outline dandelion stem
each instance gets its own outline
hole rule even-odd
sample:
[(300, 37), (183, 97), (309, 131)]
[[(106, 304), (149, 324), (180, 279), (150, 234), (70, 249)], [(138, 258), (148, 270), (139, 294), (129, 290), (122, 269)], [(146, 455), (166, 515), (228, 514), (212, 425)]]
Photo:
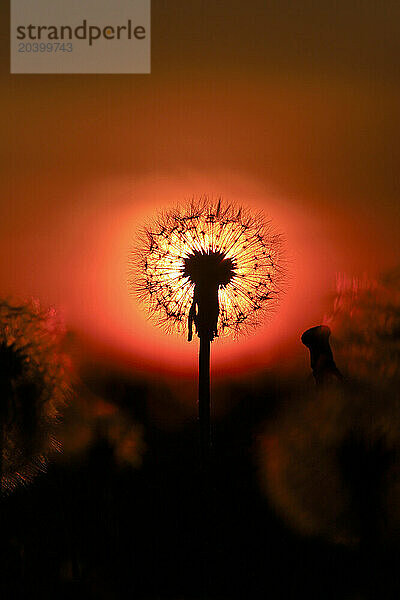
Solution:
[(198, 399), (199, 405), (200, 446), (200, 454), (202, 467), (205, 471), (208, 466), (211, 447), (210, 416), (210, 338), (202, 335), (200, 338), (199, 366), (199, 395)]
[(209, 562), (211, 502), (210, 491), (210, 464), (211, 442), (210, 415), (210, 336), (201, 335), (200, 340), (199, 363), (199, 395), (198, 399), (199, 407), (200, 458), (200, 492), (201, 512), (199, 517), (201, 548), (202, 590), (202, 596), (203, 600), (209, 600), (210, 580), (210, 566)]

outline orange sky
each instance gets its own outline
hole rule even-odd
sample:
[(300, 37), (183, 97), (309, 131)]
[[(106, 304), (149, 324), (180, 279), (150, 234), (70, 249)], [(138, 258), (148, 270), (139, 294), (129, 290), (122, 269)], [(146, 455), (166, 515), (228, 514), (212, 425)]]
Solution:
[[(393, 14), (375, 15), (369, 4), (355, 36), (350, 35), (355, 14), (336, 14), (331, 30), (328, 26), (330, 2), (324, 14), (307, 10), (296, 20), (290, 7), (282, 4), (278, 20), (257, 1), (251, 14), (235, 1), (227, 9), (218, 3), (176, 2), (175, 11), (168, 12), (161, 1), (153, 4), (153, 73), (149, 76), (9, 76), (7, 40), (2, 39), (1, 108), (2, 130), (0, 173), (2, 192), (0, 227), (0, 285), (3, 294), (32, 294), (61, 308), (70, 327), (138, 369), (190, 373), (196, 361), (196, 343), (166, 336), (149, 323), (126, 289), (126, 258), (137, 224), (158, 209), (195, 194), (217, 195), (265, 210), (286, 239), (291, 281), (278, 313), (258, 333), (238, 343), (216, 341), (212, 348), (215, 372), (268, 368), (280, 360), (305, 355), (298, 338), (305, 328), (320, 321), (328, 308), (337, 272), (373, 274), (396, 264), (399, 253), (398, 167), (400, 155), (400, 87), (392, 56), (397, 42), (390, 24)], [(377, 49), (371, 54), (371, 39)], [(185, 39), (187, 52), (181, 51)]]

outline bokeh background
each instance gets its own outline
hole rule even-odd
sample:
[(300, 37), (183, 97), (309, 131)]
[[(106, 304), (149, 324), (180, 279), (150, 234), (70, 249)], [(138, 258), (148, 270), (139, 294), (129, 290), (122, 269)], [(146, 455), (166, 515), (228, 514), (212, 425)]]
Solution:
[[(258, 482), (257, 436), (309, 374), (308, 357), (298, 338), (307, 327), (320, 323), (330, 311), (338, 273), (376, 278), (398, 264), (400, 124), (399, 34), (400, 10), (398, 2), (269, 1), (152, 0), (152, 75), (9, 75), (8, 3), (1, 3), (1, 147), (0, 288), (3, 297), (34, 296), (59, 309), (68, 329), (63, 348), (71, 355), (77, 380), (76, 397), (63, 430), (65, 454), (32, 486), (3, 501), (3, 585), (22, 594), (69, 594), (78, 590), (97, 598), (199, 598), (201, 592), (196, 441), (196, 345), (158, 332), (126, 289), (127, 256), (139, 224), (157, 210), (194, 195), (208, 194), (263, 209), (285, 236), (290, 279), (279, 310), (256, 334), (237, 343), (216, 341), (213, 347), (216, 491), (211, 579), (214, 598), (296, 598), (304, 590), (310, 597), (361, 598), (372, 592), (365, 560), (358, 551), (297, 534), (273, 511)], [(388, 597), (397, 588), (390, 570), (378, 580)]]

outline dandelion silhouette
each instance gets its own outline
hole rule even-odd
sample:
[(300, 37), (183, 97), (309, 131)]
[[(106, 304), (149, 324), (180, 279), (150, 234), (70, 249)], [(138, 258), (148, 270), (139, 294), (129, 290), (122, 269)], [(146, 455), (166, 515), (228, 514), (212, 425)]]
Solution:
[(69, 389), (66, 374), (66, 359), (58, 352), (57, 343), (62, 330), (55, 311), (43, 311), (37, 303), (13, 304), (3, 300), (0, 304), (0, 472), (1, 492), (6, 493), (12, 491), (18, 484), (27, 484), (41, 471), (45, 470), (49, 453), (59, 448), (52, 431), (59, 421), (60, 410), (66, 400)]
[[(163, 212), (143, 230), (139, 245), (132, 258), (133, 271), (131, 283), (139, 297), (146, 305), (152, 317), (169, 332), (175, 331), (181, 333), (185, 330), (189, 319), (194, 323), (199, 337), (205, 335), (212, 339), (218, 335), (237, 335), (258, 325), (271, 308), (280, 291), (283, 273), (281, 235), (272, 232), (262, 213), (253, 214), (248, 210), (217, 200), (200, 199), (191, 201), (185, 206)], [(209, 319), (203, 324), (202, 302), (208, 304)]]
[(200, 340), (199, 371), (199, 414), (201, 430), (203, 459), (207, 456), (210, 443), (209, 430), (210, 394), (210, 344), (216, 337), (231, 335), (235, 337), (256, 327), (275, 306), (284, 276), (281, 236), (273, 231), (261, 212), (254, 214), (247, 209), (219, 200), (202, 198), (191, 200), (185, 205), (160, 213), (156, 219), (143, 229), (138, 246), (131, 256), (132, 277), (129, 284), (146, 307), (151, 317), (169, 332), (184, 333), (187, 327), (188, 340), (192, 341), (193, 327)]

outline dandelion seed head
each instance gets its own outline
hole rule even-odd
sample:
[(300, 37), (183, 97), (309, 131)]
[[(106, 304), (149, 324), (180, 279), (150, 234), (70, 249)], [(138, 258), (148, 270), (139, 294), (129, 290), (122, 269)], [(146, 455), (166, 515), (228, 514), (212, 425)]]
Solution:
[(64, 329), (54, 309), (44, 311), (37, 302), (13, 303), (0, 300), (0, 380), (1, 490), (5, 494), (21, 484), (27, 484), (40, 472), (46, 469), (48, 454), (59, 449), (59, 445), (54, 435), (54, 430), (60, 419), (60, 413), (67, 399), (70, 390), (68, 380), (68, 366), (66, 357), (58, 351), (58, 342)]
[(130, 287), (143, 304), (152, 318), (168, 332), (183, 333), (186, 329), (196, 284), (205, 278), (210, 285), (217, 286), (219, 307), (218, 336), (238, 335), (247, 332), (257, 326), (269, 312), (273, 311), (281, 292), (285, 274), (281, 235), (274, 232), (270, 224), (260, 212), (254, 214), (249, 210), (218, 199), (200, 198), (161, 213), (141, 231), (138, 242), (130, 257)]

